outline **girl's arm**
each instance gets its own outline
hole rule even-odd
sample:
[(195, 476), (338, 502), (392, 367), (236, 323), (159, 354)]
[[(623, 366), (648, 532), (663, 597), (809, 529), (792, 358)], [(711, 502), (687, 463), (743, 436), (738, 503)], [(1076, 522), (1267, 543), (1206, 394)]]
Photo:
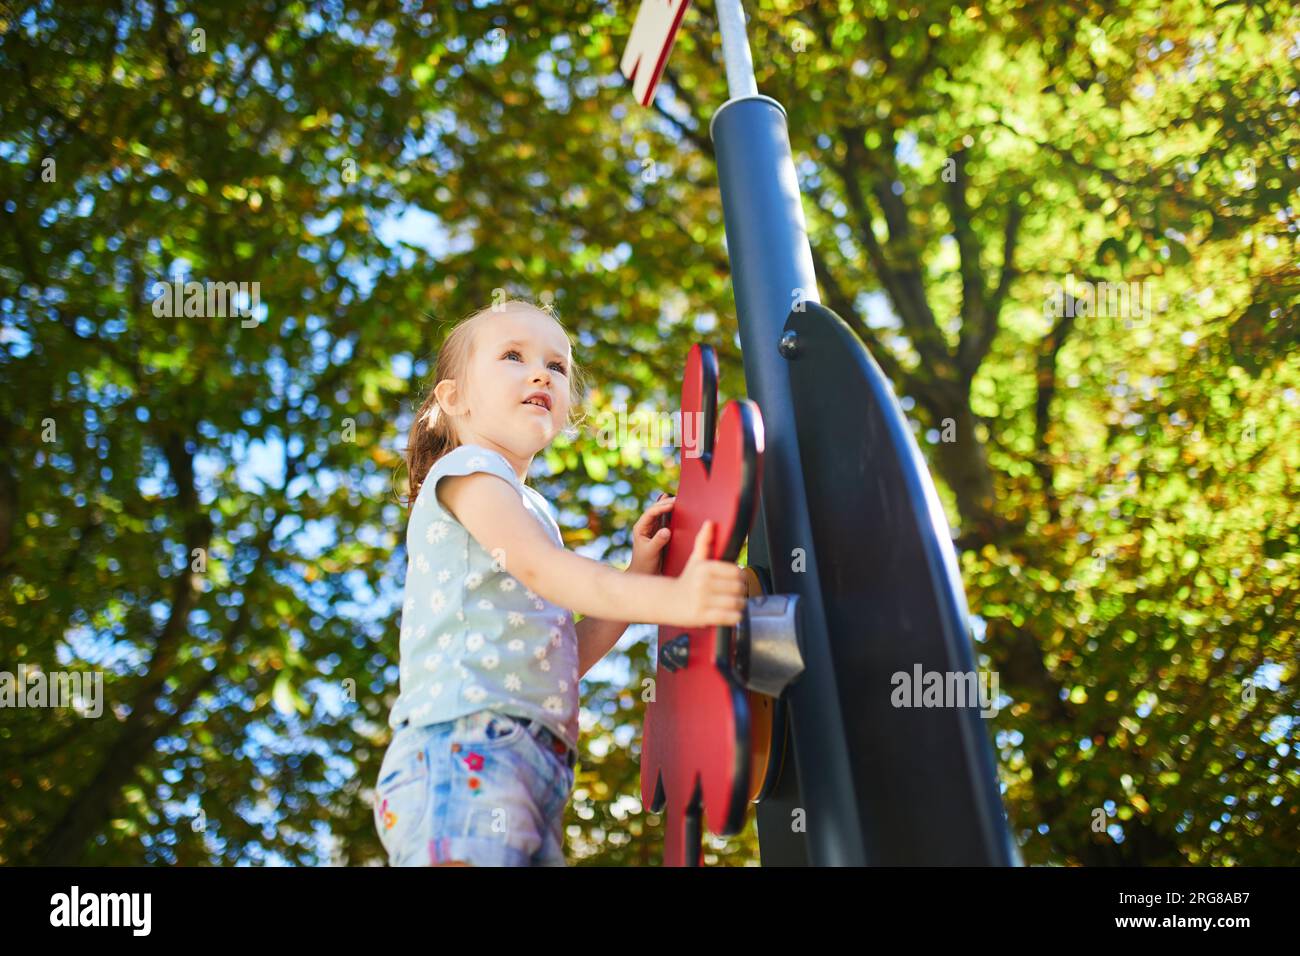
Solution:
[[(507, 572), (549, 601), (583, 615), (604, 620), (693, 625), (676, 619), (693, 608), (684, 608), (678, 579), (638, 573), (624, 572), (556, 546), (536, 519), (526, 511), (517, 491), (503, 478), (483, 471), (468, 475), (440, 477), (435, 490), (439, 501)], [(743, 600), (737, 602), (734, 618), (721, 623), (736, 623)], [(737, 576), (737, 583), (743, 588), (735, 565), (727, 565)], [(719, 615), (732, 616), (720, 608), (724, 602), (719, 598)]]
[[(625, 572), (658, 575), (671, 534), (666, 524), (675, 503), (675, 496), (664, 494), (642, 514), (633, 527), (631, 534), (632, 557)], [(575, 625), (579, 649), (579, 671), (582, 676), (612, 649), (623, 635), (629, 625), (627, 621), (612, 621), (591, 617), (585, 617)]]
[(615, 646), (626, 630), (630, 622), (614, 621), (587, 616), (575, 624), (578, 646), (578, 670), (580, 677), (585, 677), (588, 670), (597, 663)]

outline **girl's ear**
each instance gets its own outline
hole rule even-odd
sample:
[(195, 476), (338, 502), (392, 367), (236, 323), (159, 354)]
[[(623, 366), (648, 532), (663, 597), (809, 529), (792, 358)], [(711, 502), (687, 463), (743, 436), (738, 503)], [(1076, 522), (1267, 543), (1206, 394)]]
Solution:
[(451, 379), (445, 379), (438, 383), (434, 390), (435, 398), (439, 407), (444, 411), (454, 414), (458, 413), (455, 404), (457, 400), (455, 380)]

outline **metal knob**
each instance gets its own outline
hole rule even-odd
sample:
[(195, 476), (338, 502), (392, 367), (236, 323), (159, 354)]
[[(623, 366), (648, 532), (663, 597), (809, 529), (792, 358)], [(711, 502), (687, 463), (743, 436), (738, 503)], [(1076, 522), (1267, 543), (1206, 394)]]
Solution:
[(740, 622), (736, 627), (733, 648), (733, 669), (739, 682), (748, 689), (772, 697), (777, 697), (806, 669), (799, 644), (798, 595), (770, 594), (749, 598)]

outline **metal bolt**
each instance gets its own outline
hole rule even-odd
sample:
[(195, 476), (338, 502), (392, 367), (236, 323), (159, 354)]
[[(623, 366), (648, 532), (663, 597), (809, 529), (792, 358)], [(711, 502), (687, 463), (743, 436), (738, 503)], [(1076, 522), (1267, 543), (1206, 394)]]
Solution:
[(683, 633), (660, 646), (659, 657), (659, 664), (670, 672), (674, 672), (686, 666), (689, 659), (690, 638), (688, 634)]
[(788, 360), (792, 360), (798, 358), (801, 351), (801, 344), (797, 332), (790, 330), (783, 333), (779, 345), (779, 350), (781, 355)]

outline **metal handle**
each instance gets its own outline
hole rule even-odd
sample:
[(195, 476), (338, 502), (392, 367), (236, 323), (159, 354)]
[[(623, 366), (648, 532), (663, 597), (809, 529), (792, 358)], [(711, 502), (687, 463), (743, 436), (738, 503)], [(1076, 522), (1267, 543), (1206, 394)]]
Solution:
[(738, 680), (747, 689), (777, 698), (806, 669), (799, 643), (799, 595), (776, 594), (750, 597), (735, 632), (733, 651), (733, 669)]

